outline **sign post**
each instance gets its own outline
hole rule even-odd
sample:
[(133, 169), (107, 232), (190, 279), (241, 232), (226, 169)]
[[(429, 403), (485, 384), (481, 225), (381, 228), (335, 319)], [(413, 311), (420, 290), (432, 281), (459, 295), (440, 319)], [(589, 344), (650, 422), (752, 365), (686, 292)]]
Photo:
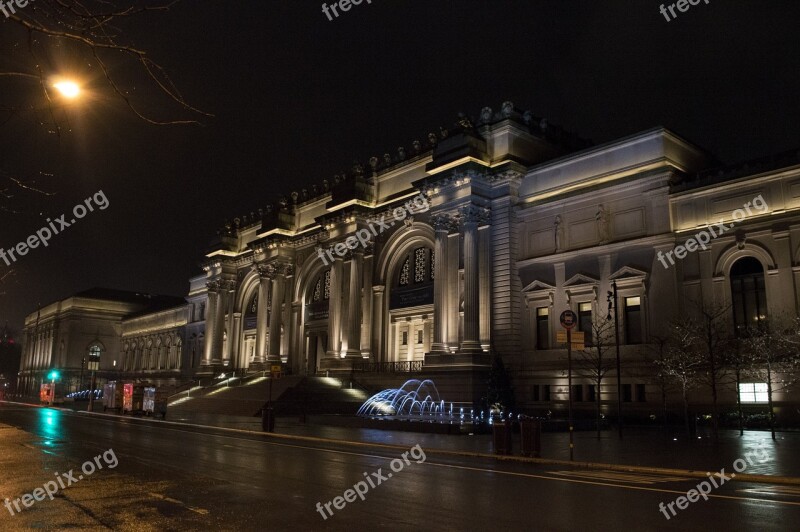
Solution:
[(573, 407), (572, 384), (572, 330), (577, 322), (577, 316), (572, 310), (565, 310), (560, 316), (560, 322), (563, 328), (566, 329), (567, 341), (568, 367), (568, 413), (569, 435), (569, 445), (570, 461), (574, 461), (573, 420), (572, 405)]

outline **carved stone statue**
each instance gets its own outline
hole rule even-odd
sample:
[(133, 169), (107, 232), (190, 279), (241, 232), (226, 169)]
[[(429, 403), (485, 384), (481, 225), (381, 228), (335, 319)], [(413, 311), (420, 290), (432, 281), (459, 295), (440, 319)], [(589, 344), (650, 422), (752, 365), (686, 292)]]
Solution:
[(598, 210), (595, 217), (597, 225), (599, 238), (601, 244), (609, 242), (611, 238), (610, 235), (610, 229), (609, 225), (610, 221), (610, 216), (608, 212), (602, 204), (598, 205)]
[(511, 116), (513, 113), (514, 109), (514, 105), (511, 101), (507, 101), (502, 103), (502, 112), (503, 116), (507, 118)]
[(491, 123), (492, 117), (492, 109), (489, 107), (484, 107), (481, 111), (481, 123), (486, 124)]
[(555, 216), (554, 225), (555, 247), (556, 252), (564, 250), (564, 234), (565, 232), (563, 223), (560, 215)]

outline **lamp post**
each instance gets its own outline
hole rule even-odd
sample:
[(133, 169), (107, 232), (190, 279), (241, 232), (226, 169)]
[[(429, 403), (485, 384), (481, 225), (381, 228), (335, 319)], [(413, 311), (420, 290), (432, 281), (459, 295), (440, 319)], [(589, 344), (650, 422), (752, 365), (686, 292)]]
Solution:
[(623, 438), (622, 417), (622, 392), (621, 373), (620, 350), (618, 311), (618, 301), (616, 280), (612, 280), (611, 286), (613, 291), (608, 291), (607, 295), (608, 307), (608, 311), (607, 320), (612, 320), (611, 311), (613, 308), (614, 329), (615, 335), (616, 357), (617, 397), (618, 431), (620, 440)]
[(55, 390), (55, 382), (59, 375), (57, 370), (52, 370), (49, 375), (51, 381), (50, 398), (50, 406), (54, 406)]

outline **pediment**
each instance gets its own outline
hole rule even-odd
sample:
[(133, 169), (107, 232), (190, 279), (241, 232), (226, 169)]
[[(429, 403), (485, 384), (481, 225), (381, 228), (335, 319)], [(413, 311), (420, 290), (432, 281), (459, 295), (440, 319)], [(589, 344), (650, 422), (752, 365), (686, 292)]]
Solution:
[(599, 284), (599, 280), (582, 274), (576, 274), (564, 283), (564, 287), (582, 287), (593, 286)]
[(556, 287), (539, 280), (535, 280), (523, 289), (523, 292), (529, 292), (543, 290), (555, 290)]
[(612, 280), (637, 279), (646, 278), (648, 274), (647, 272), (634, 268), (626, 266), (613, 273), (610, 277), (611, 281)]

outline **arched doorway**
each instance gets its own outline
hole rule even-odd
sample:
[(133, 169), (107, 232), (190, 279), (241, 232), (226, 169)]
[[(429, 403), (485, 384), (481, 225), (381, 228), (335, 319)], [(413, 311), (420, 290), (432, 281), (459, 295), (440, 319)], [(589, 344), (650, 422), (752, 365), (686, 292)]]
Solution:
[(304, 325), (303, 348), (305, 356), (305, 366), (307, 374), (313, 374), (317, 372), (320, 366), (320, 362), (327, 351), (329, 342), (328, 329), (329, 308), (331, 291), (331, 269), (327, 268), (311, 276), (311, 281), (306, 286), (302, 297), (304, 314), (303, 319)]
[(436, 257), (432, 245), (421, 240), (411, 242), (399, 253), (393, 270), (387, 278), (389, 288), (388, 307), (389, 305), (387, 362), (420, 362), (424, 360), (425, 353), (430, 351), (433, 336), (434, 270)]

